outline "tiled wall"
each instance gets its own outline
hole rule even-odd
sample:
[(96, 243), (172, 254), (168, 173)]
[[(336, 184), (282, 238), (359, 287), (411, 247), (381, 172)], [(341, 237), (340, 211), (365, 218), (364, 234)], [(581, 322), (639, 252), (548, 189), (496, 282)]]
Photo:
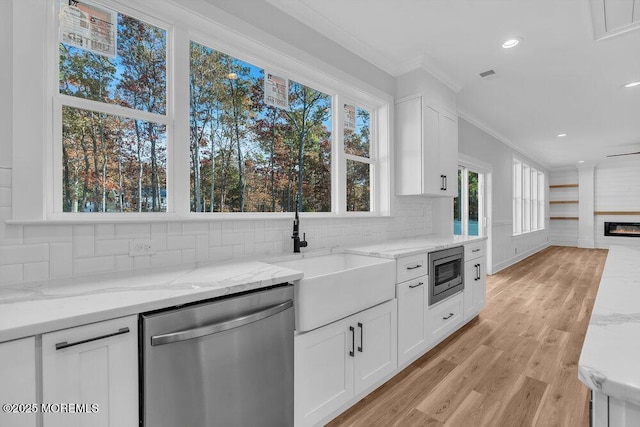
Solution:
[[(291, 251), (292, 218), (259, 220), (222, 220), (206, 222), (166, 222), (120, 224), (56, 225), (6, 225), (3, 220), (11, 218), (11, 169), (0, 168), (0, 284), (9, 284), (117, 271), (137, 270), (159, 266), (188, 265), (197, 262), (219, 261), (249, 257), (262, 258)], [(301, 218), (301, 232), (305, 232), (310, 249), (328, 248), (338, 245), (353, 245), (391, 238), (431, 233), (433, 205), (431, 199), (419, 197), (397, 197), (394, 217), (325, 219)], [(157, 251), (156, 255), (129, 257), (129, 243), (130, 239), (151, 239)]]

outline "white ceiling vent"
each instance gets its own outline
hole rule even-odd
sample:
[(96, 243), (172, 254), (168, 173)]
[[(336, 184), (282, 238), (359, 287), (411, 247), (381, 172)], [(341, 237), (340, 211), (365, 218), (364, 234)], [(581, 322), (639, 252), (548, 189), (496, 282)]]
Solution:
[(591, 8), (591, 13), (595, 40), (600, 40), (611, 36), (629, 31), (640, 27), (640, 0), (590, 0)]
[(485, 71), (478, 74), (481, 78), (486, 79), (491, 79), (496, 77), (496, 72), (492, 69)]

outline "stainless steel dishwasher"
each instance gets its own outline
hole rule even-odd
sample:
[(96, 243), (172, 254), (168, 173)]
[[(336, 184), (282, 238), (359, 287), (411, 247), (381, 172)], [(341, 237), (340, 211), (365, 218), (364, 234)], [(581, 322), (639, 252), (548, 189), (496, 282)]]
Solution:
[(142, 314), (140, 318), (141, 382), (141, 425), (148, 427), (215, 427), (241, 426), (280, 427), (293, 426), (293, 335), (294, 331), (293, 286), (285, 285), (259, 291), (162, 311)]

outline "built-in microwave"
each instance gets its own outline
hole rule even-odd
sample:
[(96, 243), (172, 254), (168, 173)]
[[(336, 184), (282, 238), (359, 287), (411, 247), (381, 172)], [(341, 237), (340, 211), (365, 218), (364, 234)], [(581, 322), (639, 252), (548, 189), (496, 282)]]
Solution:
[(429, 305), (434, 304), (464, 289), (464, 250), (462, 246), (451, 248), (428, 253), (429, 271)]

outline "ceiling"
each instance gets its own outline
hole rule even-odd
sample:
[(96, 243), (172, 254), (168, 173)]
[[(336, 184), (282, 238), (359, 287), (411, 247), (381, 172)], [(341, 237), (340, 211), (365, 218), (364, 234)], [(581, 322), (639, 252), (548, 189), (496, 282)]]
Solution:
[[(638, 20), (640, 0), (286, 0), (252, 0), (250, 4), (267, 3), (363, 58), (394, 77), (421, 66), (457, 92), (458, 111), (462, 117), (551, 169), (576, 165), (579, 161), (598, 162), (613, 154), (640, 151), (640, 86), (628, 90), (623, 84), (640, 79), (640, 30), (613, 29), (614, 34), (597, 41), (594, 33), (602, 19), (596, 12), (592, 23), (592, 10), (606, 9), (602, 3), (608, 1), (610, 10), (621, 2), (629, 3), (616, 9), (616, 21), (620, 21), (620, 10), (630, 6), (632, 18)], [(502, 42), (513, 37), (523, 38), (522, 44), (512, 49), (502, 49)], [(490, 69), (497, 73), (489, 79), (482, 79), (477, 74)], [(236, 3), (217, 0), (208, 0), (214, 3)]]

